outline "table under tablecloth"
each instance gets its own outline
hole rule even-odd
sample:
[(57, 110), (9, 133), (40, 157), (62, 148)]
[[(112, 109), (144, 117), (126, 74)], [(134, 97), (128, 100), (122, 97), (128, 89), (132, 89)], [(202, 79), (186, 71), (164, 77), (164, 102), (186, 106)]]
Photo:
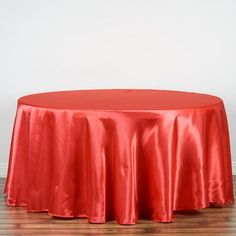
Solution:
[(162, 90), (136, 90), (113, 89), (109, 90), (85, 90), (44, 93), (25, 96), (19, 99), (12, 138), (8, 172), (5, 190), (7, 197), (7, 204), (11, 206), (27, 206), (27, 211), (32, 212), (47, 211), (50, 215), (62, 217), (87, 217), (89, 222), (102, 223), (112, 219), (121, 224), (134, 224), (140, 218), (163, 222), (169, 222), (174, 220), (174, 210), (191, 210), (209, 207), (212, 203), (220, 207), (233, 202), (232, 176), (229, 137), (226, 114), (223, 102), (220, 98), (210, 95)]

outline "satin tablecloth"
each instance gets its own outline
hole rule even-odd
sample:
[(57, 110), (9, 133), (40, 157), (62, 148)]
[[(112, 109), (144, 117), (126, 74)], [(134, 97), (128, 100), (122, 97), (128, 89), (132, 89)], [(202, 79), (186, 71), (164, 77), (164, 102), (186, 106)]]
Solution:
[(213, 204), (220, 206), (233, 202), (232, 178), (229, 137), (225, 109), (221, 99), (214, 96), (192, 93), (156, 90), (84, 90), (78, 91), (55, 92), (30, 95), (19, 99), (12, 140), (7, 180), (5, 189), (8, 206), (27, 206), (27, 211), (32, 212), (48, 211), (49, 215), (64, 217), (87, 217), (89, 222), (100, 223), (114, 219), (121, 224), (135, 224), (139, 218), (149, 219), (162, 222), (171, 222), (174, 218), (174, 210), (189, 210), (205, 208)]

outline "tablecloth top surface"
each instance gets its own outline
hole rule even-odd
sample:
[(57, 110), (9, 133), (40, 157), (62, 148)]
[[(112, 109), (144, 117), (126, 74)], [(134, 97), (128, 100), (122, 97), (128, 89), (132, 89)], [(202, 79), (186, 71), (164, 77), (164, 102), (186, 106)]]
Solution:
[(188, 92), (162, 90), (140, 89), (101, 89), (99, 90), (83, 90), (61, 91), (33, 94), (21, 97), (18, 101), (19, 104), (48, 108), (65, 109), (74, 109), (97, 110), (166, 110), (185, 109), (202, 107), (215, 105), (223, 101), (218, 97), (210, 95)]

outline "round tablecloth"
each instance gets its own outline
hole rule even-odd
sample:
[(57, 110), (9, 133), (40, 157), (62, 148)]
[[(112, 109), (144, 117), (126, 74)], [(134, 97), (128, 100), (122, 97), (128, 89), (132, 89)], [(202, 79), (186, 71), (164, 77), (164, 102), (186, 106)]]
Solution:
[(32, 212), (47, 211), (50, 215), (64, 217), (87, 217), (89, 222), (100, 223), (114, 219), (121, 224), (135, 224), (139, 218), (150, 219), (155, 221), (168, 222), (174, 220), (174, 210), (190, 210), (204, 208), (214, 204), (221, 206), (233, 202), (232, 175), (228, 129), (224, 105), (221, 99), (214, 96), (201, 94), (171, 91), (155, 90), (82, 90), (44, 93), (25, 96), (19, 99), (12, 138), (7, 180), (5, 190), (7, 197), (7, 204), (11, 206), (27, 206), (27, 211)]

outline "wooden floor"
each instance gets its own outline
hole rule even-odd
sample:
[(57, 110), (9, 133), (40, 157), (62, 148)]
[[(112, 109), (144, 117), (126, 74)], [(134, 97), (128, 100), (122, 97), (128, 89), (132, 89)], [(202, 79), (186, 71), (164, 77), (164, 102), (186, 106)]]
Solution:
[[(119, 225), (114, 222), (110, 222), (105, 224), (94, 224), (88, 223), (86, 219), (58, 219), (51, 217), (46, 213), (27, 213), (25, 207), (10, 207), (6, 206), (4, 193), (3, 195), (5, 179), (0, 179), (0, 235), (89, 235), (106, 235), (110, 234), (121, 235), (182, 235), (198, 235), (202, 236), (215, 235), (220, 235), (224, 236), (231, 235), (236, 235), (236, 206), (232, 205), (225, 208), (209, 208), (200, 210), (195, 213), (187, 213), (177, 214), (174, 222), (170, 223), (157, 223), (149, 221), (139, 220), (138, 224), (130, 226)], [(236, 175), (234, 178), (234, 189), (236, 189)]]

